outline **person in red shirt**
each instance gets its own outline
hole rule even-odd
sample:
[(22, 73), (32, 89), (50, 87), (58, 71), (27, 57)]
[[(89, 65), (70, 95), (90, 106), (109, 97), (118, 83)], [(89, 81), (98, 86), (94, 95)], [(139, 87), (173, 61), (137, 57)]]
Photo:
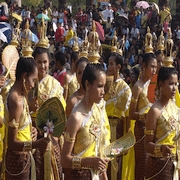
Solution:
[(54, 78), (55, 78), (59, 81), (62, 87), (64, 86), (64, 81), (66, 73), (65, 62), (66, 64), (66, 59), (64, 53), (60, 52), (57, 52), (55, 55), (55, 67), (57, 71), (53, 73), (55, 74), (53, 74)]
[(60, 24), (61, 23), (57, 23), (57, 28), (55, 34), (55, 38), (56, 44), (57, 44), (64, 41), (64, 34), (65, 30), (63, 26), (62, 27), (62, 23)]

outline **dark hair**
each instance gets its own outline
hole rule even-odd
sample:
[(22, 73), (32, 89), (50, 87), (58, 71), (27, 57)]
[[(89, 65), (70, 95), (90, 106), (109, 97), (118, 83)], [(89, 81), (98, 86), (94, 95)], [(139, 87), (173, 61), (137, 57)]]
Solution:
[(49, 52), (49, 49), (44, 48), (40, 47), (36, 47), (33, 53), (33, 56), (35, 60), (36, 56), (44, 53), (47, 53), (49, 61), (51, 60), (51, 56)]
[(162, 54), (162, 51), (161, 50), (157, 50), (155, 53), (155, 55), (156, 57), (161, 54)]
[(15, 74), (16, 78), (16, 80), (20, 80), (21, 76), (23, 73), (27, 73), (28, 76), (34, 72), (36, 68), (36, 63), (34, 59), (32, 58), (27, 58), (21, 57), (18, 61)]
[(163, 82), (167, 80), (172, 74), (176, 74), (178, 77), (178, 72), (172, 67), (161, 67), (158, 73), (157, 83), (158, 89), (159, 87), (159, 83), (160, 81)]
[(140, 70), (136, 67), (132, 68), (131, 71), (135, 74), (136, 78), (137, 81), (139, 76)]
[(104, 72), (105, 73), (104, 69), (102, 64), (98, 63), (97, 64), (93, 63), (89, 63), (89, 65), (88, 63), (83, 73), (82, 80), (82, 86), (85, 91), (86, 89), (85, 83), (86, 79), (92, 86), (93, 82), (97, 79), (97, 72), (100, 71)]
[(145, 65), (147, 67), (149, 63), (152, 59), (156, 59), (156, 55), (155, 57), (154, 53), (148, 53), (144, 54), (143, 58), (143, 62)]
[(116, 63), (116, 65), (120, 64), (122, 68), (123, 64), (123, 59), (121, 55), (117, 53), (114, 52), (110, 54), (110, 57), (114, 57), (114, 59)]
[(64, 66), (66, 62), (66, 58), (64, 54), (65, 53), (59, 52), (58, 51), (55, 55), (55, 60), (59, 62), (62, 66)]
[(79, 52), (72, 52), (71, 55), (71, 63), (74, 62), (76, 62), (78, 59)]
[(78, 66), (78, 65), (83, 62), (87, 63), (88, 65), (89, 61), (86, 57), (81, 57), (76, 63), (76, 70)]

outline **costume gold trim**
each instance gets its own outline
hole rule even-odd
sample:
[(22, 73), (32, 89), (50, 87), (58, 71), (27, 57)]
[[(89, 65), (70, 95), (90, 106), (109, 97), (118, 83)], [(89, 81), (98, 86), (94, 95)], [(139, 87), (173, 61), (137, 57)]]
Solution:
[(145, 129), (144, 132), (145, 135), (154, 135), (154, 130), (149, 130)]
[(75, 142), (75, 138), (70, 137), (70, 136), (69, 132), (65, 132), (64, 134), (64, 138), (67, 142), (74, 143)]
[(72, 161), (72, 168), (75, 169), (81, 169), (81, 162), (82, 158), (77, 156), (73, 156)]

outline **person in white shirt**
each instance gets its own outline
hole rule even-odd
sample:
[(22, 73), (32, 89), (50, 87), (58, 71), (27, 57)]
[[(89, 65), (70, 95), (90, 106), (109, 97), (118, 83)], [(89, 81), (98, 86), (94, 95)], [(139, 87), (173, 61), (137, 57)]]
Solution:
[(134, 24), (133, 28), (132, 28), (130, 33), (131, 37), (131, 39), (134, 38), (139, 39), (140, 35), (139, 29), (136, 27), (136, 24)]
[(111, 8), (111, 4), (109, 4), (107, 8), (105, 8), (107, 9), (102, 11), (103, 20), (106, 21), (107, 21), (107, 18), (110, 17), (111, 23), (114, 19), (114, 17), (113, 12), (114, 12)]
[(52, 19), (52, 23), (53, 21), (56, 25), (57, 24), (58, 12), (56, 7), (53, 8), (52, 16), (53, 18)]

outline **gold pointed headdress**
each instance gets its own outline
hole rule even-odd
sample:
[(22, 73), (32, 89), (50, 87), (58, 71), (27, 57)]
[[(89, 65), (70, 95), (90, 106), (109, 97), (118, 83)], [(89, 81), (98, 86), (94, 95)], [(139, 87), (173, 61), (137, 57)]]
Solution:
[(18, 47), (20, 44), (21, 38), (20, 33), (21, 35), (20, 24), (21, 26), (21, 21), (18, 20), (16, 27), (14, 30), (12, 34), (12, 39), (10, 44), (16, 46), (14, 47)]
[(161, 51), (164, 51), (164, 44), (165, 46), (164, 42), (165, 44), (165, 39), (163, 33), (163, 31), (161, 31), (161, 33), (158, 39), (157, 49)]
[(73, 40), (74, 40), (72, 49), (74, 52), (78, 52), (79, 50), (78, 40), (77, 33), (75, 31), (74, 34)]
[(152, 34), (150, 33), (150, 29), (151, 28), (147, 27), (147, 32), (145, 36), (145, 53), (153, 53), (152, 40)]
[(112, 43), (111, 52), (116, 52), (117, 50), (118, 39), (116, 34), (117, 34), (115, 29), (114, 34), (114, 35), (112, 39)]
[(87, 35), (86, 34), (85, 39), (82, 44), (81, 47), (81, 51), (80, 52), (79, 57), (84, 57), (88, 58), (88, 52), (89, 44)]
[(118, 42), (117, 49), (117, 53), (121, 55), (122, 57), (123, 55), (124, 48), (125, 42), (125, 37), (124, 35), (121, 41), (122, 42)]
[(29, 22), (27, 19), (25, 26), (25, 28), (22, 33), (22, 56), (25, 57), (32, 57), (32, 55), (33, 51), (31, 47), (32, 45), (32, 40), (31, 42), (32, 37), (32, 33), (30, 29), (29, 28)]
[(93, 21), (92, 24), (92, 30), (89, 34), (88, 36), (89, 46), (89, 51), (88, 58), (91, 62), (98, 63), (100, 58), (99, 51), (100, 46), (99, 45), (99, 36), (97, 32), (96, 33), (96, 28), (95, 21)]
[(44, 20), (43, 16), (40, 24), (39, 26), (40, 28), (40, 39), (36, 46), (36, 47), (40, 47), (45, 48), (47, 49), (49, 44), (49, 41), (47, 37), (46, 38), (47, 25), (44, 21)]
[(168, 37), (166, 41), (165, 42), (165, 49), (166, 53), (165, 51), (165, 57), (163, 61), (163, 66), (166, 67), (173, 67), (172, 63), (173, 65), (173, 61), (172, 52), (174, 43), (172, 39), (171, 38), (171, 31), (169, 28), (168, 33)]

